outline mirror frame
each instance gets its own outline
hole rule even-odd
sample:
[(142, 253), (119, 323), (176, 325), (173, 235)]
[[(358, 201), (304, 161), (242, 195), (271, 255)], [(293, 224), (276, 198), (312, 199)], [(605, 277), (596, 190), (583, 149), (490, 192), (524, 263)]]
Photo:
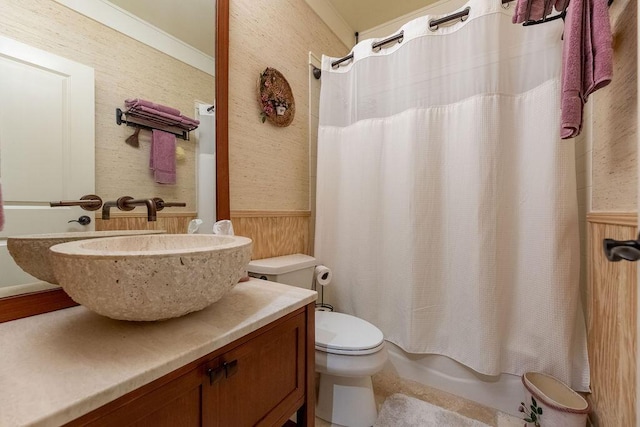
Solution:
[[(229, 174), (228, 147), (228, 76), (229, 54), (229, 0), (217, 0), (216, 9), (216, 35), (215, 80), (216, 126), (216, 185), (217, 219), (230, 219)], [(0, 323), (49, 312), (78, 305), (60, 288), (35, 292), (0, 298)]]

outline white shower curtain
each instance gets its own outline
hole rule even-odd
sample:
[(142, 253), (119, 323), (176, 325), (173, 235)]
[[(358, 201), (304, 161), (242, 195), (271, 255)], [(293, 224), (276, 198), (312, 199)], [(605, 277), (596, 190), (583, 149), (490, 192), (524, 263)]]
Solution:
[(371, 40), (362, 41), (352, 49), (356, 59), (334, 69), (330, 63), (338, 58), (323, 57), (318, 150), (315, 256), (334, 271), (333, 301), (339, 310), (368, 320), (382, 329), (386, 338), (409, 352), (444, 354), (484, 374), (543, 372), (553, 375), (579, 390), (588, 390), (589, 378), (584, 323), (579, 301), (579, 238), (573, 142), (559, 139), (562, 22), (526, 27), (511, 24), (511, 10), (502, 9), (500, 0), (471, 0), (469, 19), (430, 32), (428, 15), (405, 24), (403, 42), (372, 53)]

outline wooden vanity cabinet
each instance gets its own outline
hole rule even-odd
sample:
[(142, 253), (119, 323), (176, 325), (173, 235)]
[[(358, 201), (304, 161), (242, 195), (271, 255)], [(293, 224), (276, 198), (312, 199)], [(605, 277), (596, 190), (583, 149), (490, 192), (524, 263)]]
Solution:
[(312, 426), (314, 418), (314, 303), (309, 305), (279, 319), (203, 357), (109, 403), (71, 422), (69, 426), (149, 426), (158, 427), (195, 426), (220, 427), (273, 426), (282, 427), (293, 414), (298, 413), (298, 425)]

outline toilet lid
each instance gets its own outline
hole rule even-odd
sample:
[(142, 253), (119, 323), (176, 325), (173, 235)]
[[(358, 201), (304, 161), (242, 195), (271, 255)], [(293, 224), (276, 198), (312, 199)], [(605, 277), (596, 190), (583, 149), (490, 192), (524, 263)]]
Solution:
[(383, 346), (384, 340), (382, 332), (376, 327), (370, 323), (357, 317), (341, 313), (322, 311), (316, 311), (315, 322), (316, 320), (316, 349), (322, 351), (335, 354), (351, 354), (356, 355), (371, 354), (376, 352)]

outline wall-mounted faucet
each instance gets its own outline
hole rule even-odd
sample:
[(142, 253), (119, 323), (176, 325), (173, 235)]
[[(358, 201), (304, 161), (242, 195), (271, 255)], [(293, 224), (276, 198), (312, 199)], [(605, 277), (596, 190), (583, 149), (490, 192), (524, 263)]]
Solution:
[(102, 207), (102, 220), (109, 220), (110, 218), (110, 208), (115, 207), (117, 207), (117, 201), (106, 201)]
[(137, 206), (146, 206), (147, 209), (148, 221), (156, 221), (156, 214), (157, 210), (155, 201), (152, 199), (135, 199), (129, 196), (122, 196), (117, 201), (117, 206), (119, 210), (125, 211), (129, 211), (133, 210)]
[(146, 199), (135, 199), (129, 196), (124, 196), (115, 201), (106, 201), (102, 207), (102, 220), (110, 220), (110, 208), (115, 207), (123, 211), (131, 211), (137, 206), (147, 206), (148, 221), (156, 221), (157, 217), (157, 211), (160, 211), (166, 207), (185, 207), (187, 203), (181, 202), (164, 202), (164, 200), (160, 198)]

